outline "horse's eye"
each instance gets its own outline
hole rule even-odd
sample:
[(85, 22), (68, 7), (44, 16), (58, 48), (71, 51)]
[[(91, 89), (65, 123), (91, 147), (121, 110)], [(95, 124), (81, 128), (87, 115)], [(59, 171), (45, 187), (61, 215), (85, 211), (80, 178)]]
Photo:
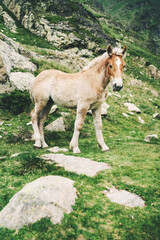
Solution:
[(111, 70), (113, 68), (111, 64), (109, 66)]

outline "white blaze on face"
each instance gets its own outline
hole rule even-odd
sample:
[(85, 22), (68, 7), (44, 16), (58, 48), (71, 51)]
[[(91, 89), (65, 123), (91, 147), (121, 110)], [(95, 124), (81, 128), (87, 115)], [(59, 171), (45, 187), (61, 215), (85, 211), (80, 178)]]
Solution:
[(121, 63), (120, 58), (117, 57), (116, 62), (117, 68), (118, 66), (118, 71), (120, 71), (120, 67)]
[(123, 85), (122, 80), (121, 73), (120, 69), (121, 61), (119, 57), (117, 57), (115, 63), (116, 61), (117, 69), (118, 67), (117, 72), (117, 73), (115, 78), (113, 82), (113, 84), (116, 84), (118, 86), (122, 86)]

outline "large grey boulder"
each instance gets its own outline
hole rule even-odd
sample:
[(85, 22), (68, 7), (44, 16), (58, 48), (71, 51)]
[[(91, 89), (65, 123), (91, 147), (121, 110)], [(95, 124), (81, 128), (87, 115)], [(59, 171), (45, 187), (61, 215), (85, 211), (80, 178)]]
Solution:
[(43, 159), (48, 160), (51, 162), (56, 163), (57, 166), (63, 167), (68, 171), (74, 172), (80, 175), (81, 174), (87, 175), (87, 176), (91, 177), (95, 176), (98, 172), (106, 169), (110, 169), (111, 167), (106, 163), (102, 162), (98, 162), (91, 160), (87, 158), (78, 157), (61, 154), (53, 154), (49, 153), (51, 154), (45, 154), (41, 156)]
[(17, 88), (18, 89), (23, 90), (27, 89), (28, 90), (30, 86), (30, 84), (34, 79), (35, 78), (33, 74), (32, 73), (24, 72), (12, 72), (10, 75), (10, 81), (12, 85), (13, 86)]
[(19, 229), (27, 225), (32, 224), (38, 221), (43, 218), (49, 218), (53, 224), (60, 223), (65, 213), (69, 213), (68, 214), (72, 211), (72, 207), (75, 203), (76, 195), (76, 190), (73, 185), (74, 181), (63, 177), (57, 176), (48, 176), (46, 177), (42, 177), (32, 182), (25, 185), (22, 190), (17, 193), (13, 196), (9, 202), (0, 213), (0, 227), (5, 227), (11, 229)]
[(31, 62), (30, 59), (20, 54), (20, 52), (25, 52), (25, 50), (17, 43), (3, 34), (1, 32), (0, 35), (0, 55), (2, 59), (6, 69), (6, 73), (9, 75), (12, 69), (17, 68), (25, 70), (29, 72), (33, 72), (37, 69), (36, 65)]

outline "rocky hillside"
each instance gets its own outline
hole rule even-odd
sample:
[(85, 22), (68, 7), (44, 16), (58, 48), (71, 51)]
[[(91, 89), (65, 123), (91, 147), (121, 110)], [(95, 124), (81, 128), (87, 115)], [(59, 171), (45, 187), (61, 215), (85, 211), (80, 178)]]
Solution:
[(57, 48), (62, 48), (64, 49), (74, 47), (86, 48), (90, 49), (97, 48), (97, 45), (111, 43), (115, 43), (115, 40), (106, 35), (103, 30), (99, 22), (95, 16), (89, 11), (85, 8), (77, 1), (67, 0), (69, 1), (61, 0), (57, 1), (57, 0), (42, 1), (18, 0), (14, 1), (10, 0), (2, 0), (2, 2), (15, 16), (17, 21), (32, 32), (46, 39), (50, 43)]
[[(126, 75), (144, 81), (150, 82), (154, 87), (159, 86), (160, 71), (158, 69), (160, 66), (160, 58), (158, 54), (159, 41), (157, 39), (158, 34), (153, 34), (154, 38), (149, 46), (150, 41), (148, 37), (152, 26), (154, 25), (154, 29), (158, 29), (159, 27), (156, 21), (157, 17), (157, 12), (155, 3), (147, 1), (143, 4), (139, 4), (136, 0), (131, 3), (122, 1), (108, 1), (95, 0), (91, 1), (55, 0), (43, 0), (39, 1), (23, 0), (1, 0), (0, 6), (0, 81), (3, 85), (0, 92), (3, 92), (11, 86), (11, 89), (15, 87), (22, 89), (28, 88), (31, 79), (41, 71), (47, 68), (57, 68), (67, 72), (80, 71), (90, 60), (104, 52), (109, 44), (116, 46), (127, 45), (128, 50)], [(150, 16), (149, 20), (144, 17), (145, 24), (138, 20), (139, 24), (136, 29), (135, 18), (137, 17), (136, 10), (142, 16), (149, 8), (150, 5), (152, 10), (155, 9), (152, 17)], [(157, 54), (153, 54), (152, 47), (154, 44), (154, 50)], [(18, 83), (26, 83), (22, 85)], [(145, 26), (142, 29), (141, 25)]]

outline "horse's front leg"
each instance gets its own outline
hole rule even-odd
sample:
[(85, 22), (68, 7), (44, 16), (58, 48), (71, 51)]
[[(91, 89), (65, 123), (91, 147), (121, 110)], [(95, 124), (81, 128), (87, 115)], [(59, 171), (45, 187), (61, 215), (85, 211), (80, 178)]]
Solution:
[(77, 107), (77, 111), (76, 118), (74, 126), (74, 131), (72, 139), (70, 143), (70, 148), (73, 149), (73, 153), (80, 153), (80, 150), (78, 146), (78, 140), (80, 132), (81, 128), (82, 129), (84, 121), (87, 111), (89, 107), (88, 105), (84, 104), (79, 104)]
[(95, 128), (97, 140), (99, 145), (102, 149), (102, 151), (109, 151), (109, 149), (107, 145), (105, 144), (102, 133), (102, 126), (101, 111), (101, 105), (96, 109), (92, 110), (93, 120)]

